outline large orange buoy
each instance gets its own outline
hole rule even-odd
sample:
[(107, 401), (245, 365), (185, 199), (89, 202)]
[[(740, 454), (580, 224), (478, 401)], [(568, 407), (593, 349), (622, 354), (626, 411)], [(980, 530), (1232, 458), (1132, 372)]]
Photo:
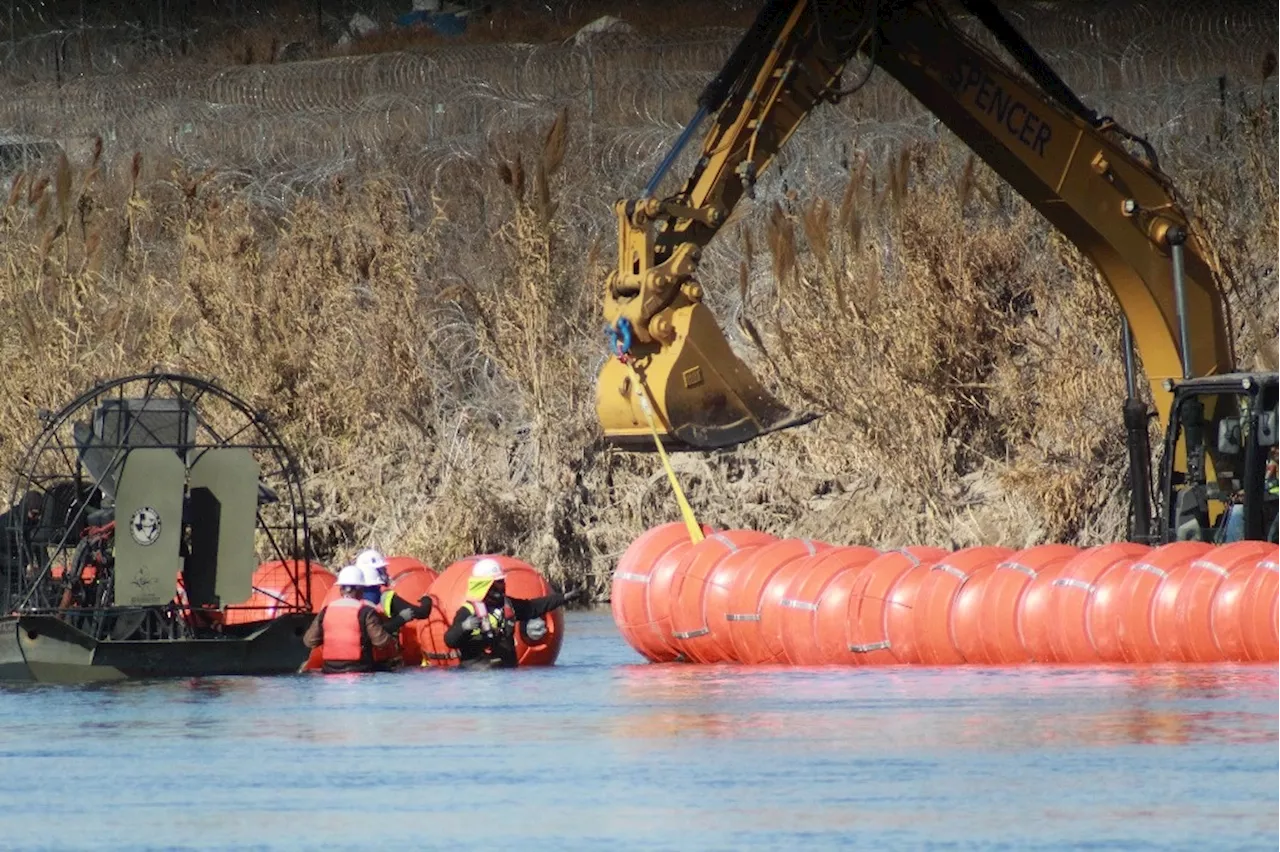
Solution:
[[(909, 547), (897, 550), (885, 552), (869, 562), (858, 574), (848, 598), (848, 608), (844, 614), (845, 626), (844, 646), (853, 659), (847, 661), (859, 665), (894, 665), (899, 661), (893, 650), (888, 632), (887, 619), (890, 594), (903, 574), (917, 566), (930, 566), (949, 554), (945, 550), (927, 547)], [(902, 612), (907, 604), (901, 597), (893, 606), (895, 617)], [(831, 628), (824, 628), (823, 648), (831, 649), (825, 635)], [(818, 613), (822, 614), (822, 601)], [(910, 645), (914, 649), (914, 637)]]
[(1089, 613), (1097, 583), (1109, 571), (1126, 570), (1131, 563), (1149, 553), (1151, 547), (1141, 544), (1122, 542), (1081, 551), (1063, 564), (1056, 578), (1052, 581), (1043, 612), (1049, 649), (1049, 655), (1036, 657), (1036, 661), (1084, 664), (1102, 661), (1090, 628)]
[(1130, 564), (1118, 592), (1122, 602), (1118, 610), (1120, 618), (1116, 633), (1122, 658), (1129, 663), (1152, 663), (1161, 661), (1161, 651), (1153, 629), (1152, 613), (1157, 591), (1170, 577), (1170, 571), (1181, 564), (1189, 563), (1213, 548), (1208, 542), (1182, 541), (1163, 545)]
[[(757, 642), (752, 646), (752, 657), (741, 662), (758, 664), (769, 663), (786, 663), (786, 657), (782, 637), (786, 613), (801, 605), (795, 598), (794, 593), (814, 569), (821, 566), (821, 556), (835, 548), (820, 542), (812, 542), (814, 553), (789, 561), (774, 572), (762, 588), (758, 611), (760, 616), (759, 627), (756, 633)], [(804, 626), (810, 626), (812, 619), (812, 610), (802, 610), (808, 618), (802, 618), (800, 623)]]
[(1037, 571), (1022, 593), (1017, 620), (1018, 633), (1024, 648), (1035, 662), (1051, 662), (1054, 658), (1050, 636), (1049, 612), (1054, 598), (1055, 588), (1053, 584), (1065, 566), (1065, 561), (1052, 561)]
[(1269, 558), (1259, 560), (1254, 567), (1253, 582), (1248, 585), (1244, 610), (1243, 631), (1245, 647), (1250, 661), (1260, 662), (1280, 660), (1280, 626), (1277, 622), (1277, 614), (1280, 609), (1277, 600), (1280, 595), (1280, 577), (1274, 549)]
[(1242, 541), (1212, 549), (1196, 559), (1182, 563), (1170, 569), (1169, 576), (1157, 591), (1152, 612), (1153, 629), (1163, 660), (1181, 662), (1218, 662), (1226, 659), (1217, 642), (1212, 615), (1213, 603), (1219, 588), (1229, 573), (1239, 567), (1251, 565), (1275, 550), (1275, 545), (1254, 541)]
[[(519, 666), (549, 666), (556, 662), (562, 646), (564, 634), (564, 612), (562, 608), (558, 608), (544, 615), (545, 634), (535, 639), (530, 637), (523, 624), (517, 626), (515, 633), (515, 644)], [(527, 600), (546, 596), (553, 591), (545, 577), (527, 563), (509, 558), (502, 563), (507, 576), (507, 592), (509, 597)]]
[(862, 574), (879, 555), (866, 563), (850, 565), (837, 572), (823, 588), (812, 619), (819, 652), (819, 665), (857, 665), (858, 661), (855, 656), (858, 652), (850, 648), (850, 614), (853, 610), (852, 601), (855, 591), (862, 583)]
[(884, 632), (888, 642), (888, 650), (898, 664), (909, 665), (921, 664), (922, 660), (916, 639), (917, 634), (914, 616), (915, 608), (923, 581), (933, 566), (933, 561), (912, 566), (898, 577), (887, 594), (884, 606)]
[(788, 599), (780, 602), (781, 616), (779, 631), (784, 660), (791, 665), (812, 666), (821, 665), (825, 662), (818, 630), (817, 617), (820, 602), (826, 590), (838, 575), (851, 569), (860, 568), (878, 556), (879, 552), (870, 547), (848, 546), (830, 548), (809, 559), (811, 563), (800, 580), (789, 592)]
[(773, 544), (766, 542), (741, 547), (719, 559), (708, 575), (703, 602), (709, 634), (692, 649), (696, 656), (690, 658), (703, 663), (724, 663), (737, 661), (730, 633), (732, 608), (741, 577), (754, 563), (758, 551)]
[(673, 595), (682, 583), (677, 583), (678, 579), (683, 581), (682, 567), (688, 554), (694, 550), (695, 543), (686, 537), (684, 541), (678, 542), (660, 556), (650, 570), (645, 588), (646, 611), (649, 617), (648, 623), (635, 631), (636, 640), (640, 643), (639, 649), (643, 655), (654, 661), (674, 661), (681, 658), (676, 646), (672, 628)]
[(1023, 549), (996, 563), (991, 570), (974, 576), (961, 588), (955, 603), (952, 616), (960, 652), (968, 662), (993, 665), (1005, 665), (1033, 662), (1031, 654), (1024, 642), (1019, 623), (1020, 608), (1025, 591), (1036, 576), (1047, 567), (1066, 563), (1080, 551), (1076, 547), (1058, 544), (1049, 544)]
[(272, 561), (259, 565), (252, 577), (253, 591), (247, 601), (225, 607), (224, 624), (233, 625), (273, 619), (284, 612), (293, 611), (307, 603), (307, 585), (309, 576), (310, 588), (310, 611), (317, 611), (316, 606), (324, 597), (336, 580), (319, 562), (290, 559)]
[[(1088, 592), (1089, 598), (1085, 606), (1088, 636), (1101, 663), (1120, 663), (1126, 661), (1120, 643), (1119, 632), (1124, 610), (1128, 605), (1128, 599), (1124, 594), (1123, 588), (1131, 567), (1136, 561), (1149, 555), (1149, 551), (1137, 557), (1121, 559), (1099, 575), (1093, 583), (1093, 589)], [(1052, 629), (1046, 626), (1046, 636), (1052, 633)]]
[(691, 545), (689, 532), (683, 523), (673, 522), (649, 529), (634, 541), (623, 554), (613, 575), (611, 587), (611, 608), (615, 623), (629, 645), (643, 655), (648, 656), (644, 649), (648, 647), (663, 648), (666, 639), (656, 633), (649, 610), (648, 587), (651, 575), (661, 558), (674, 548), (681, 547), (682, 551)]
[(728, 629), (724, 621), (715, 626), (707, 617), (706, 600), (711, 585), (710, 576), (723, 558), (745, 547), (759, 547), (777, 540), (774, 536), (752, 530), (726, 530), (709, 536), (689, 549), (673, 575), (670, 593), (671, 598), (670, 641), (679, 658), (690, 661), (707, 662), (714, 654), (716, 626), (722, 633)]
[(437, 573), (424, 563), (414, 557), (406, 555), (387, 556), (387, 574), (393, 585), (397, 577), (403, 574), (410, 573), (427, 572), (434, 578)]
[(993, 570), (995, 564), (1009, 557), (1014, 551), (1007, 547), (981, 546), (962, 549), (934, 563), (927, 575), (923, 578), (916, 598), (913, 616), (913, 628), (921, 662), (931, 665), (960, 664), (966, 662), (957, 645), (952, 618), (953, 606), (960, 589), (973, 574), (980, 570)]
[(791, 562), (813, 555), (821, 549), (827, 549), (830, 545), (805, 539), (783, 539), (755, 550), (748, 569), (738, 575), (736, 588), (731, 596), (731, 610), (726, 616), (729, 638), (734, 650), (733, 660), (737, 662), (765, 662), (771, 659), (770, 647), (761, 632), (761, 605), (766, 587), (776, 574)]

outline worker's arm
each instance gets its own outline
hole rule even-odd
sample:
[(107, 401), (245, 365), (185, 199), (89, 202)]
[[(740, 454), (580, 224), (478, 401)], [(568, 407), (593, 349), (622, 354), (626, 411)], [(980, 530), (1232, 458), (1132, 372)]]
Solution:
[(372, 646), (380, 648), (396, 642), (396, 636), (385, 629), (380, 618), (375, 610), (370, 607), (361, 610), (361, 618)]
[(471, 620), (474, 616), (471, 610), (466, 607), (460, 607), (455, 614), (451, 624), (445, 633), (444, 640), (447, 647), (455, 649), (459, 648), (469, 639), (471, 630), (475, 629), (474, 624)]
[(429, 595), (424, 595), (420, 597), (417, 603), (411, 603), (393, 592), (392, 601), (392, 613), (400, 613), (407, 609), (412, 612), (414, 619), (428, 618), (432, 609), (433, 601)]
[(507, 598), (516, 620), (521, 622), (536, 618), (563, 606), (568, 602), (577, 599), (581, 594), (581, 589), (576, 589), (568, 593), (554, 592), (542, 597), (531, 599), (521, 599)]
[(323, 621), (324, 610), (322, 609), (315, 617), (305, 633), (303, 637), (303, 642), (306, 647), (311, 648), (315, 648), (321, 646), (324, 640), (322, 623)]
[(384, 626), (388, 633), (397, 634), (404, 625), (410, 621), (424, 619), (429, 617), (432, 609), (432, 600), (429, 595), (422, 596), (416, 604), (408, 602), (397, 594), (392, 594), (390, 610), (393, 614)]

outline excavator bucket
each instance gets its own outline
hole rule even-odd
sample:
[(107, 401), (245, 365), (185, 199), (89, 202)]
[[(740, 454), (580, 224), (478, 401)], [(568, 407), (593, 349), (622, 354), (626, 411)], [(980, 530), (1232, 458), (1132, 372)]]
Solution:
[[(668, 448), (716, 449), (743, 443), (763, 434), (809, 422), (819, 415), (808, 413), (797, 415), (767, 392), (731, 349), (708, 308), (698, 303), (673, 310), (674, 342), (667, 345), (635, 344), (626, 363), (614, 356), (606, 362), (597, 380), (597, 412), (607, 440), (638, 449), (652, 448), (654, 429)], [(652, 429), (641, 399), (642, 393), (651, 402)]]

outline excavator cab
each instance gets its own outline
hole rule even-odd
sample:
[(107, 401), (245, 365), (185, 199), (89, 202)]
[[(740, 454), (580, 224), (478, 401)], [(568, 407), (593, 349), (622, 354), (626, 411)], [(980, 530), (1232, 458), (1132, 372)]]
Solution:
[(1223, 544), (1241, 540), (1277, 540), (1277, 376), (1273, 373), (1239, 373), (1186, 380), (1175, 387), (1160, 476), (1161, 541), (1192, 540)]

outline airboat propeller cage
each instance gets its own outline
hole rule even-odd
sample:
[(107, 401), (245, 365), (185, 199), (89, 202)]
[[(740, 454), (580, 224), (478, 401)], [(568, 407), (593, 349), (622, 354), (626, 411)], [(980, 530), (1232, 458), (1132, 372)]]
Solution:
[[(183, 374), (155, 372), (102, 381), (56, 412), (42, 415), (46, 426), (29, 447), (15, 482), (6, 519), (4, 561), (0, 565), (0, 604), (11, 611), (72, 613), (77, 624), (98, 639), (117, 633), (110, 626), (129, 608), (168, 609), (177, 600), (184, 610), (241, 606), (254, 595), (253, 576), (259, 562), (305, 559), (309, 551), (305, 509), (298, 467), (264, 414), (213, 382)], [(310, 573), (303, 569), (297, 579), (301, 601), (286, 608), (300, 612), (310, 611)], [(169, 629), (163, 617), (142, 632)], [(150, 632), (145, 638), (174, 638)]]
[[(196, 447), (197, 416), (191, 399), (146, 397), (107, 400), (94, 411), (91, 424), (75, 423), (72, 430), (84, 465), (103, 494), (105, 504), (113, 509), (117, 527), (115, 542), (115, 605), (120, 606), (163, 605), (173, 598), (173, 578), (181, 574), (189, 604), (199, 606), (246, 599), (251, 593), (255, 560), (254, 536), (260, 467), (246, 447)], [(184, 534), (190, 551), (183, 565), (182, 550)]]

